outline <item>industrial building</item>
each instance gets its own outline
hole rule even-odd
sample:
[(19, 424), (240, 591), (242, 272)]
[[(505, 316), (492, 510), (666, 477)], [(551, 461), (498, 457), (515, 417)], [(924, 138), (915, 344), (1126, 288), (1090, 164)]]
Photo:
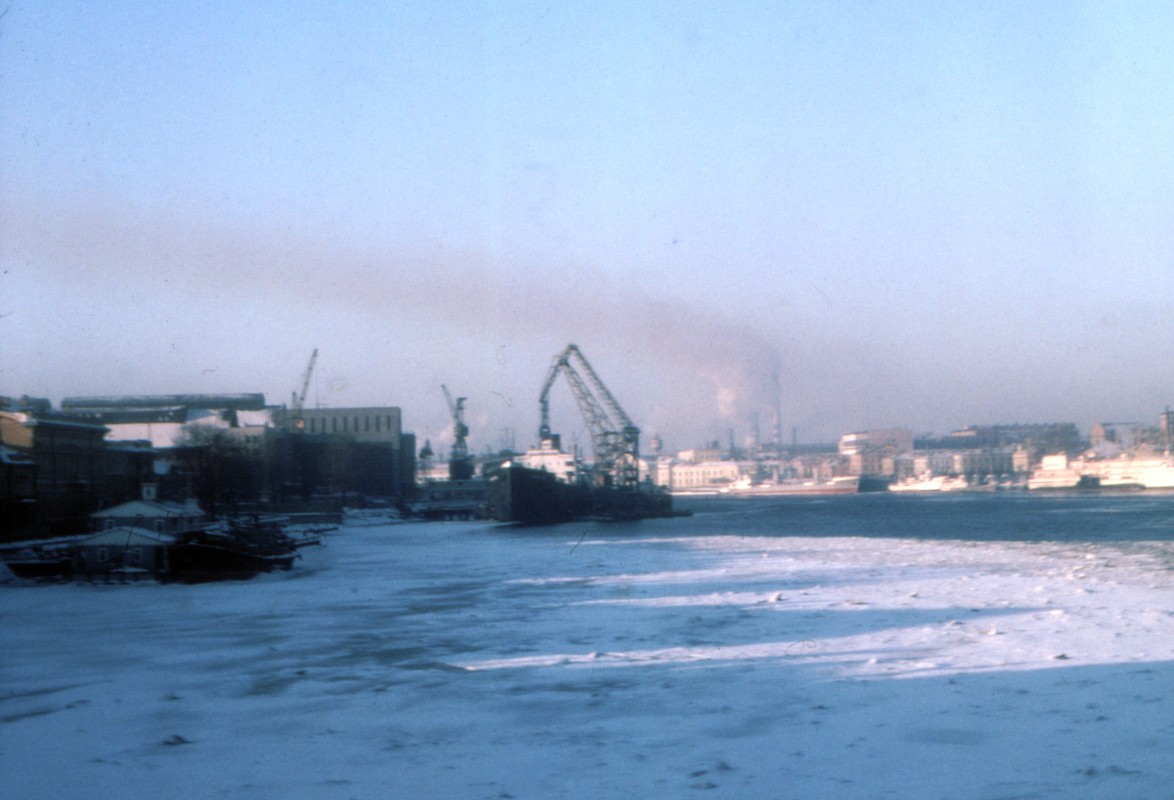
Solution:
[(153, 455), (149, 449), (122, 444), (113, 446), (104, 441), (109, 429), (100, 423), (53, 409), (47, 398), (0, 398), (0, 537), (9, 539), (31, 534), (54, 535), (76, 532), (78, 525), (84, 525), (90, 513), (103, 505), (130, 499), (139, 495), (141, 484), (150, 478)]
[(377, 407), (298, 410), (303, 426), (291, 426), (289, 408), (266, 404), (263, 393), (188, 394), (68, 397), (57, 411), (46, 398), (0, 398), (0, 508), (4, 515), (0, 537), (72, 534), (85, 530), (91, 513), (141, 495), (143, 484), (157, 485), (161, 499), (182, 501), (193, 497), (211, 511), (275, 510), (285, 512), (316, 497), (362, 494), (402, 499), (414, 490), (414, 435), (403, 433), (399, 407)]
[(344, 435), (357, 442), (383, 444), (398, 449), (402, 432), (401, 415), (400, 409), (395, 407), (350, 407), (338, 408), (301, 409), (302, 432), (311, 435)]

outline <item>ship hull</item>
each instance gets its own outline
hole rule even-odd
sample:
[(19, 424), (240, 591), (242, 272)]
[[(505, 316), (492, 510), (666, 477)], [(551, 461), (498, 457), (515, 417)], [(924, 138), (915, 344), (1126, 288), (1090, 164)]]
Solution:
[(1125, 488), (1153, 490), (1165, 490), (1174, 489), (1174, 463), (1167, 458), (1157, 459), (1133, 458), (1124, 457), (1089, 462), (1086, 472), (1097, 477), (1102, 488)]
[(809, 481), (783, 482), (775, 484), (762, 484), (732, 487), (722, 490), (722, 494), (751, 497), (772, 496), (811, 496), (857, 494), (860, 490), (860, 478), (853, 476), (821, 481)]
[(589, 515), (591, 506), (589, 489), (560, 482), (553, 474), (516, 465), (501, 467), (491, 478), (489, 495), (491, 517), (497, 521), (517, 523), (525, 525), (550, 525)]
[(525, 525), (552, 525), (579, 519), (632, 520), (673, 515), (671, 498), (666, 492), (650, 489), (626, 491), (610, 488), (564, 483), (548, 472), (515, 465), (501, 468), (490, 480), (490, 513), (494, 520)]

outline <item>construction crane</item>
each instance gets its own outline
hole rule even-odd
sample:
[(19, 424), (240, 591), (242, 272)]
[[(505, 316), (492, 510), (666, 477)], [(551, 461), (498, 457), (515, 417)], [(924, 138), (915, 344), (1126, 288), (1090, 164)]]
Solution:
[(305, 427), (305, 421), (302, 414), (312, 375), (318, 354), (318, 350), (314, 348), (302, 380), (301, 391), (293, 396), (291, 419), (294, 432), (302, 432)]
[(576, 345), (570, 344), (563, 352), (556, 356), (541, 391), (539, 400), (541, 419), (539, 435), (543, 440), (551, 438), (549, 419), (549, 393), (559, 374), (565, 374), (572, 392), (591, 433), (595, 460), (594, 465), (596, 483), (628, 490), (637, 490), (639, 483), (639, 431), (604, 384)]
[(474, 467), (469, 457), (466, 438), (469, 430), (463, 419), (465, 397), (459, 397), (454, 400), (446, 386), (442, 384), (443, 389), (453, 421), (454, 442), (450, 452), (449, 467), (449, 479), (454, 480), (465, 480), (473, 477)]

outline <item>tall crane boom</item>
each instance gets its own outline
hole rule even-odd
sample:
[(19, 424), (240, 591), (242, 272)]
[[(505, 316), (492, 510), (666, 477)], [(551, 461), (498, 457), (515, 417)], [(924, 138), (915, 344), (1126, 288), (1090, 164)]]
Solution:
[(638, 487), (639, 431), (575, 344), (570, 344), (563, 352), (556, 356), (542, 388), (539, 399), (541, 420), (539, 432), (540, 438), (547, 439), (551, 436), (549, 420), (549, 393), (559, 374), (565, 374), (572, 392), (591, 432), (595, 461), (596, 481), (612, 484), (620, 488), (633, 489)]
[(464, 403), (467, 398), (459, 397), (454, 400), (446, 385), (442, 385), (442, 389), (446, 398), (453, 422), (454, 442), (450, 453), (449, 468), (449, 476), (451, 480), (464, 480), (472, 477), (474, 472), (473, 465), (469, 458), (466, 439), (469, 430), (463, 419)]
[(317, 347), (312, 352), (308, 365), (304, 374), (300, 392), (293, 399), (293, 404), (292, 415), (294, 430), (299, 431), (303, 430), (305, 424), (302, 415), (304, 405), (318, 353)]

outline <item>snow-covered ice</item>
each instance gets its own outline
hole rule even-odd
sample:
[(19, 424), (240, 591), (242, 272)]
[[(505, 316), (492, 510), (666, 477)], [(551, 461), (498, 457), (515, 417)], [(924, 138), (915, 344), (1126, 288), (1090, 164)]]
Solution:
[(0, 585), (0, 764), (5, 796), (23, 798), (633, 798), (1174, 798), (1174, 549), (1169, 542), (1079, 544), (725, 535), (700, 518), (622, 526), (570, 525), (529, 532), (471, 522), (343, 528), (290, 572), (248, 581), (198, 585)]

